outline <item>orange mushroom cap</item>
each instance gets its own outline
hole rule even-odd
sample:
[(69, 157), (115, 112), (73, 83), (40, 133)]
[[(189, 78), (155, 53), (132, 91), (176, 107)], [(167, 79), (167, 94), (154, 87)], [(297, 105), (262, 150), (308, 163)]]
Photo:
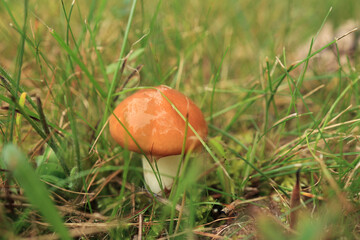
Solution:
[[(185, 133), (186, 122), (184, 120), (171, 105), (169, 101), (176, 107), (183, 116), (188, 118), (188, 124), (192, 126), (202, 139), (206, 138), (208, 130), (204, 117), (201, 111), (189, 98), (177, 91), (163, 85), (151, 89), (144, 89), (137, 92), (123, 100), (115, 109), (109, 120), (109, 124), (110, 132), (115, 141), (123, 147), (135, 152), (141, 153), (141, 151), (124, 128), (125, 127), (138, 144), (145, 154), (161, 157), (181, 154)], [(185, 151), (196, 148), (202, 144), (192, 130), (188, 127), (186, 139)]]

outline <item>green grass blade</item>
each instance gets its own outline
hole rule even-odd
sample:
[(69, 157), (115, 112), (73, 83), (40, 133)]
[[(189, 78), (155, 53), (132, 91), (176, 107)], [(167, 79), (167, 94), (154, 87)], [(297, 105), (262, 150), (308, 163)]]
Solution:
[[(23, 61), (25, 46), (25, 37), (24, 37), (26, 30), (27, 25), (28, 7), (28, 1), (26, 0), (24, 2), (24, 22), (22, 30), (24, 34), (24, 35), (21, 36), (20, 43), (19, 43), (16, 61), (15, 79), (15, 86), (16, 92), (18, 92), (20, 83), (22, 69)], [(15, 121), (15, 108), (12, 108), (11, 113), (9, 116), (11, 120), (10, 121), (9, 133), (9, 137), (8, 141), (11, 142), (13, 141), (13, 136)]]
[[(18, 110), (23, 116), (30, 124), (39, 135), (45, 140), (46, 140), (48, 136), (47, 136), (45, 132), (43, 132), (36, 122), (34, 122), (24, 109), (24, 108), (20, 106), (18, 102), (14, 99), (13, 98), (13, 102)], [(70, 172), (64, 160), (63, 155), (62, 149), (57, 146), (54, 142), (55, 141), (48, 141), (49, 146), (53, 149), (56, 155), (59, 160), (61, 166), (66, 174), (67, 175), (69, 175)]]
[(51, 224), (52, 227), (61, 239), (71, 239), (71, 238), (67, 229), (64, 225), (61, 217), (50, 198), (45, 186), (40, 180), (33, 169), (30, 165), (25, 156), (16, 146), (11, 144), (5, 146), (3, 150), (2, 157), (4, 162), (7, 167), (11, 172), (19, 184), (24, 190), (25, 194), (29, 200), (32, 205), (37, 208), (44, 217), (47, 222)]
[(220, 65), (213, 80), (213, 87), (211, 95), (210, 108), (210, 123), (213, 124), (213, 113), (214, 97), (215, 93), (216, 85), (219, 80), (222, 66), (226, 55), (229, 49), (229, 47), (228, 46), (224, 53), (221, 60)]
[(105, 66), (104, 61), (98, 49), (98, 47), (96, 41), (95, 36), (93, 31), (88, 23), (86, 23), (86, 26), (90, 36), (91, 42), (92, 45), (96, 54), (98, 59), (97, 60), (99, 64), (99, 67), (105, 82), (107, 89), (111, 88), (110, 87), (110, 84), (108, 75), (107, 75)]
[(104, 98), (106, 95), (104, 90), (103, 89), (90, 72), (86, 66), (77, 55), (67, 44), (60, 36), (59, 34), (52, 29), (49, 29), (49, 30), (51, 34), (59, 44), (70, 56), (79, 66), (84, 72), (85, 74), (89, 79), (97, 91), (99, 92), (100, 96)]

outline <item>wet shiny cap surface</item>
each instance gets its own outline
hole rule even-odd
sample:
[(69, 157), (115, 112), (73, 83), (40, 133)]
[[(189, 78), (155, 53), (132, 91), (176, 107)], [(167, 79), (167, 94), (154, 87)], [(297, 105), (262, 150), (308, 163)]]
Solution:
[[(141, 151), (129, 135), (129, 132), (145, 153), (152, 156), (163, 156), (176, 155), (181, 153), (185, 136), (185, 131), (186, 123), (171, 105), (170, 102), (174, 105), (185, 118), (188, 117), (188, 123), (192, 126), (202, 139), (206, 138), (208, 130), (204, 117), (200, 109), (187, 97), (179, 92), (168, 87), (162, 85), (152, 89), (144, 89), (137, 92), (122, 101), (115, 109), (109, 121), (110, 132), (113, 138), (123, 147), (133, 151), (141, 153)], [(188, 126), (186, 141), (186, 146), (185, 150), (194, 149), (201, 145), (199, 141), (192, 130)], [(124, 127), (129, 131), (127, 132)]]

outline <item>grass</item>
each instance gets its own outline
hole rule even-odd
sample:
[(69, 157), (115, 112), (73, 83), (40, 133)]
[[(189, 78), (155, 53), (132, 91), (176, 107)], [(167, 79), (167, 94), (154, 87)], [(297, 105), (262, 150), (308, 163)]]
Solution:
[[(359, 238), (359, 165), (360, 80), (359, 67), (359, 31), (349, 32), (359, 25), (358, 13), (360, 9), (359, 1), (289, 1), (285, 3), (277, 0), (247, 1), (163, 1), (148, 2), (144, 1), (35, 1), (25, 0), (21, 3), (0, 0), (1, 103), (0, 132), (1, 151), (0, 234), (2, 239), (25, 238), (47, 238), (131, 239), (137, 236), (146, 239), (189, 239), (292, 239)], [(202, 152), (185, 156), (186, 173), (179, 176), (170, 196), (152, 196), (144, 188), (140, 155), (117, 146), (111, 138), (106, 123), (111, 111), (119, 102), (138, 88), (156, 86), (164, 83), (188, 95), (203, 111), (209, 126), (209, 135)], [(295, 174), (301, 166), (301, 206), (290, 207), (290, 199), (296, 180)], [(290, 215), (297, 217), (297, 226), (290, 228)]]

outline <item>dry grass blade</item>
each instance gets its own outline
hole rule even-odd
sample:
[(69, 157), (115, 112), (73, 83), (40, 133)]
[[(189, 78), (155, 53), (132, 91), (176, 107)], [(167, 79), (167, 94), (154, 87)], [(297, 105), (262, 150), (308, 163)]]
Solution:
[(109, 117), (101, 129), (92, 146), (89, 151), (90, 154), (93, 150), (99, 139), (103, 132), (109, 121)]
[(325, 87), (324, 83), (323, 85), (322, 83), (321, 85), (312, 90), (305, 95), (304, 94), (303, 99), (305, 99), (309, 97), (315, 93), (316, 92)]
[(345, 195), (343, 191), (342, 192), (339, 186), (329, 171), (327, 167), (322, 158), (317, 156), (314, 152), (314, 151), (309, 148), (308, 148), (310, 152), (314, 158), (319, 164), (321, 169), (324, 174), (325, 179), (327, 180), (331, 188), (333, 189), (342, 205), (343, 209), (346, 212), (344, 213), (349, 213), (352, 209), (352, 207), (349, 201), (347, 200)]
[(114, 172), (109, 176), (106, 179), (102, 184), (102, 185), (99, 186), (95, 194), (91, 197), (90, 202), (94, 200), (95, 200), (95, 199), (100, 193), (107, 184), (114, 178), (123, 170), (121, 169), (118, 170)]
[(183, 214), (183, 212), (185, 205), (185, 195), (184, 193), (181, 204), (181, 208), (179, 212), (178, 221), (176, 226), (175, 229), (174, 233), (176, 234), (178, 232), (182, 218)]
[[(68, 231), (69, 239), (303, 239), (360, 239), (359, 157), (360, 149), (360, 61), (359, 0), (337, 1), (333, 8), (331, 1), (305, 0), (298, 4), (276, 0), (234, 4), (233, 0), (204, 2), (199, 0), (171, 1), (111, 1), (106, 0), (88, 1), (48, 1), (44, 4), (29, 0), (19, 1), (0, 0), (0, 154), (10, 141), (28, 154), (22, 164), (27, 168), (12, 181), (12, 175), (22, 167), (13, 163), (14, 154), (7, 158), (14, 171), (7, 170), (0, 155), (0, 188), (0, 240), (28, 238), (46, 240), (62, 238), (58, 232)], [(114, 145), (108, 127), (108, 118), (121, 100), (137, 90), (154, 88), (159, 85), (165, 85), (180, 91), (194, 102), (207, 118), (208, 130), (205, 142), (188, 122), (188, 114), (182, 114), (169, 99), (165, 98), (186, 125), (176, 132), (192, 131), (202, 144), (197, 154), (186, 155), (182, 152), (185, 169), (190, 171), (176, 177), (172, 194), (157, 195), (147, 192), (141, 169), (141, 155)], [(160, 120), (144, 110), (149, 101), (138, 108), (147, 115), (138, 120), (143, 125), (134, 130), (146, 136), (145, 126)], [(119, 121), (128, 134), (130, 121)], [(39, 184), (21, 180), (25, 176)], [(43, 194), (38, 194), (39, 186), (43, 186)], [(42, 204), (42, 198), (53, 204)], [(310, 5), (317, 11), (308, 11)], [(162, 135), (164, 131), (151, 132)], [(131, 139), (138, 145), (138, 139)]]
[(351, 171), (345, 184), (345, 188), (346, 190), (355, 179), (354, 178), (355, 173), (357, 172), (360, 167), (360, 161), (359, 161), (352, 171)]
[[(70, 223), (64, 224), (68, 227), (73, 227), (73, 228), (69, 230), (69, 232), (72, 238), (84, 237), (89, 235), (93, 235), (101, 233), (105, 233), (110, 229), (124, 225), (125, 223), (118, 221), (111, 221), (113, 222), (103, 223), (76, 223), (74, 224)], [(42, 235), (28, 238), (24, 238), (24, 239), (29, 240), (48, 240), (59, 239), (57, 235), (51, 234), (45, 234), (47, 235)], [(34, 222), (40, 225), (48, 226), (48, 224), (39, 222)]]
[(93, 196), (94, 194), (95, 193), (90, 193), (78, 192), (70, 190), (63, 188), (51, 183), (44, 180), (41, 180), (41, 181), (50, 186), (62, 191), (78, 195), (86, 195)]
[(351, 30), (339, 37), (334, 38), (337, 40), (335, 41), (338, 41), (350, 34), (351, 34), (359, 29), (357, 28), (355, 28)]

